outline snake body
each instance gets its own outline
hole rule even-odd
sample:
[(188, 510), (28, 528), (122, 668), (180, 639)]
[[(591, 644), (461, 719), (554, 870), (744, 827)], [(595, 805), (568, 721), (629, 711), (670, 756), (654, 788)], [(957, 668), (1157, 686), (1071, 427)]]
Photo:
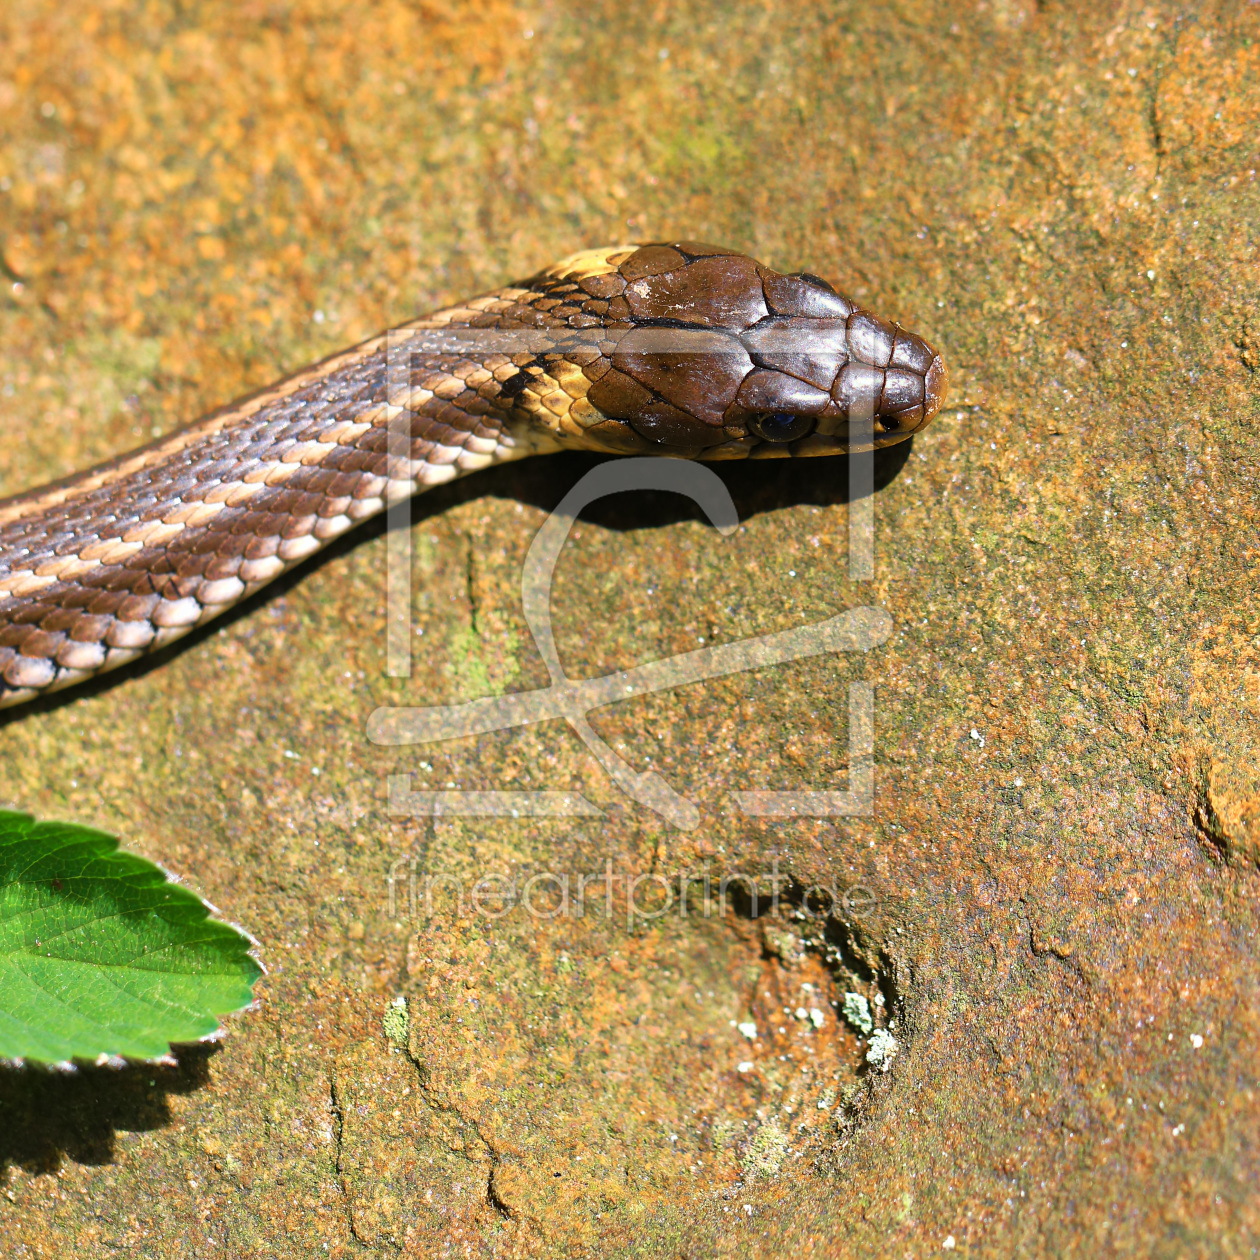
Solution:
[(221, 613), (393, 500), (491, 464), (563, 448), (706, 459), (793, 457), (866, 449), (902, 440), (928, 422), (944, 401), (945, 371), (940, 357), (920, 338), (857, 307), (817, 276), (778, 274), (740, 253), (692, 242), (602, 248), (573, 255), (531, 278), (393, 329), (126, 456), (0, 503), (0, 706), (18, 703), (135, 660)]

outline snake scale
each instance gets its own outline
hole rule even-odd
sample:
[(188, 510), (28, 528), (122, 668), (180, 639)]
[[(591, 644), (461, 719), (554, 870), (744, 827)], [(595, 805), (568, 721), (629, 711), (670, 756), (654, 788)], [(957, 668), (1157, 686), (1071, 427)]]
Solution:
[(782, 275), (735, 251), (687, 241), (584, 250), (523, 281), (395, 328), (109, 463), (0, 503), (0, 706), (12, 705), (136, 660), (227, 609), (395, 499), (498, 462), (565, 448), (710, 460), (824, 455), (893, 444), (923, 427), (943, 403), (947, 378), (941, 358), (924, 340), (857, 307), (816, 275)]

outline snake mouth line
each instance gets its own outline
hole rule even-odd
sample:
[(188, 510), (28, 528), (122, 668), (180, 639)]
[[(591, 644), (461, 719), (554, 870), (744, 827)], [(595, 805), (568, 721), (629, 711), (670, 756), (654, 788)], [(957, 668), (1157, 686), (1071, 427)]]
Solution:
[[(563, 446), (599, 445), (613, 453), (660, 455), (707, 460), (823, 456), (882, 448), (903, 440), (929, 423), (944, 402), (947, 380), (943, 362), (922, 340), (891, 324), (883, 347), (859, 340), (857, 346), (841, 345), (835, 327), (790, 327), (791, 321), (761, 320), (746, 337), (681, 319), (656, 319), (629, 326), (552, 331), (471, 327), (417, 330), (414, 353), (443, 353), (485, 359), (508, 355), (515, 369), (500, 385), (501, 398), (516, 400), (563, 381), (566, 359), (600, 362), (599, 372), (589, 371), (571, 406), (577, 428), (527, 408), (526, 426), (541, 420)], [(603, 387), (606, 363), (620, 382), (611, 392)], [(819, 372), (831, 373), (830, 391), (817, 388)], [(898, 338), (908, 347), (898, 360)]]

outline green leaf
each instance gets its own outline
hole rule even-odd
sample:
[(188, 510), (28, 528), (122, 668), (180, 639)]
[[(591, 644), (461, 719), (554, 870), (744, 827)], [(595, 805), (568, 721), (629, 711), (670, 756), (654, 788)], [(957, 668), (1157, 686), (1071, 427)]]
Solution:
[(191, 892), (174, 883), (152, 862), (120, 850), (114, 837), (76, 824), (39, 822), (26, 814), (0, 810), (0, 1058), (51, 1062), (107, 1056), (148, 1059), (166, 1055), (170, 1043), (200, 1040), (218, 1029), (216, 1015), (238, 1010), (252, 1002), (251, 988), (263, 970), (248, 953), (252, 942), (236, 928), (209, 918), (209, 908)]

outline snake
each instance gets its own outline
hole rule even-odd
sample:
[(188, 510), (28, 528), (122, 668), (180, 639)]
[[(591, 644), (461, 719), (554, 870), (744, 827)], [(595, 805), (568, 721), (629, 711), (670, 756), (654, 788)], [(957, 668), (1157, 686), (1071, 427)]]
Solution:
[(220, 615), (394, 501), (497, 463), (565, 449), (703, 460), (798, 458), (868, 451), (905, 440), (931, 420), (944, 402), (948, 377), (941, 357), (923, 338), (869, 312), (813, 273), (781, 274), (737, 251), (690, 240), (584, 249), (525, 279), (400, 325), (106, 463), (0, 502), (0, 707), (18, 704), (135, 661)]

